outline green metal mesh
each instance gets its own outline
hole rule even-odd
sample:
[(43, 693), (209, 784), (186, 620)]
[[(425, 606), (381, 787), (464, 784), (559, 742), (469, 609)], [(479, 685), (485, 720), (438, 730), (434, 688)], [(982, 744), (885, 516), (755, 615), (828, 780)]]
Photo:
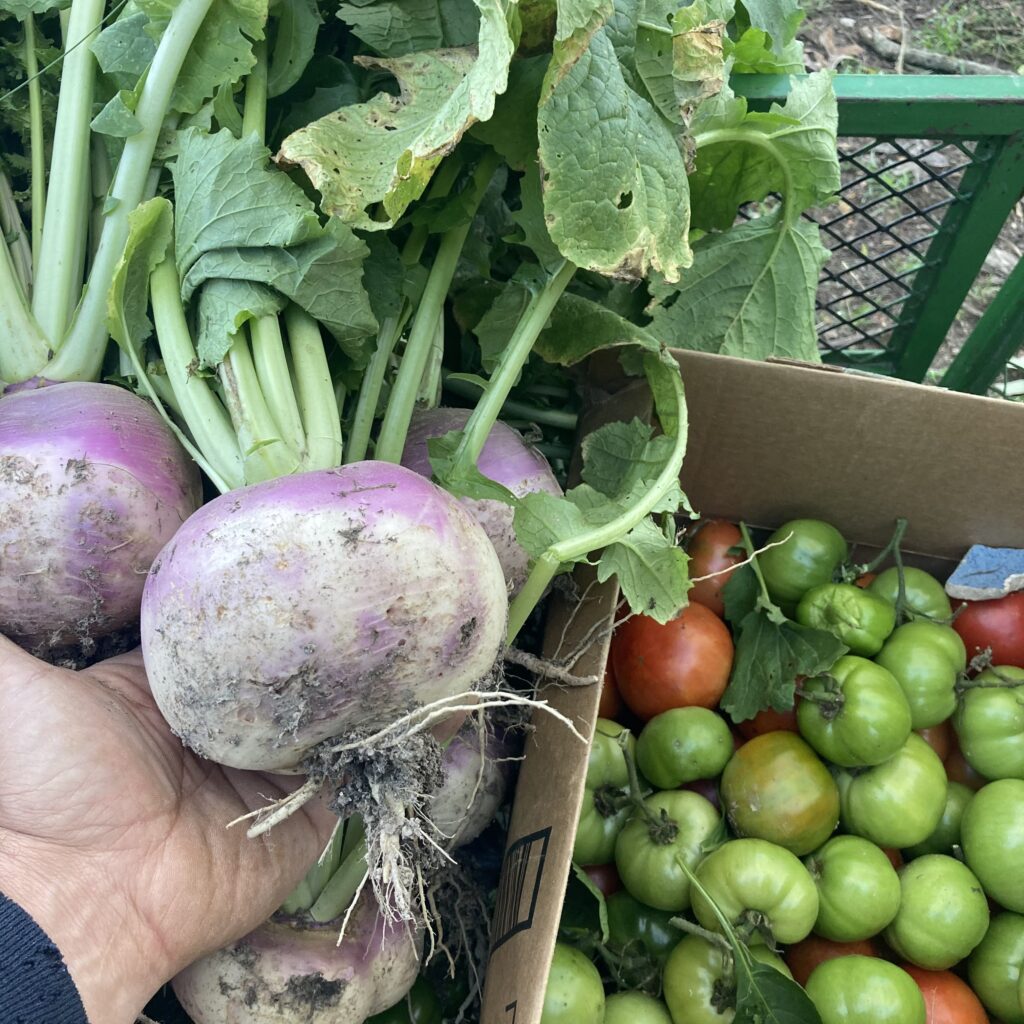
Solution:
[(853, 364), (887, 349), (890, 337), (913, 291), (915, 277), (928, 264), (928, 249), (951, 205), (970, 200), (957, 191), (965, 171), (972, 163), (976, 143), (969, 141), (844, 137), (839, 140), (842, 185), (837, 202), (813, 213), (821, 228), (821, 239), (832, 254), (822, 272), (817, 298), (819, 345), (826, 360)]

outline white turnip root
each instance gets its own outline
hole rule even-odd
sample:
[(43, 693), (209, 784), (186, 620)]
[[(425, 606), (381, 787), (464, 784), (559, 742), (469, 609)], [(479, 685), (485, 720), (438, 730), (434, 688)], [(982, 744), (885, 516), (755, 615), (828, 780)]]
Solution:
[(507, 766), (508, 746), (495, 730), (494, 724), (484, 718), (482, 722), (473, 714), (445, 749), (441, 766), (443, 778), (440, 786), (427, 803), (426, 811), (434, 825), (445, 838), (446, 847), (454, 849), (475, 839), (493, 819), (504, 798), (508, 775)]
[[(517, 431), (498, 421), (490, 431), (477, 463), (478, 468), (484, 476), (503, 485), (517, 497), (539, 491), (561, 496), (562, 490), (543, 455), (527, 443)], [(529, 556), (516, 540), (513, 524), (514, 508), (498, 500), (462, 498), (462, 502), (481, 525), (494, 546), (511, 592), (516, 594), (525, 582), (529, 567)], [(465, 427), (471, 410), (448, 408), (417, 411), (412, 418), (402, 458), (403, 465), (428, 478), (432, 475), (427, 441)]]
[(65, 383), (14, 393), (0, 399), (0, 630), (43, 658), (90, 655), (97, 640), (136, 626), (146, 574), (157, 554), (199, 504), (201, 496), (199, 472), (151, 405), (122, 388), (98, 383)]
[(405, 995), (417, 977), (422, 955), (422, 934), (403, 925), (387, 925), (368, 889), (359, 898), (346, 925), (343, 941), (338, 945), (339, 923), (317, 924), (309, 920), (277, 916), (234, 944), (193, 964), (175, 978), (172, 986), (184, 1009), (196, 1024), (361, 1024), (369, 1016), (393, 1006)]
[(142, 645), (154, 697), (171, 726), (192, 749), (223, 764), (245, 769), (298, 770), (315, 746), (331, 739), (367, 735), (416, 708), (468, 691), (492, 672), (503, 638), (508, 607), (501, 567), (485, 534), (459, 503), (420, 475), (390, 463), (362, 462), (339, 468), (285, 477), (231, 492), (207, 504), (188, 520), (154, 563), (142, 602)]

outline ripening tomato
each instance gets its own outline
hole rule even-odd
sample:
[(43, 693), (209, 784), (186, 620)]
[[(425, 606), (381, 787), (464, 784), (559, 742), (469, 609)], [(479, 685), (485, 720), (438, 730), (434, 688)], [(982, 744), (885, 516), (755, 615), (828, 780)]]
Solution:
[(812, 972), (819, 964), (831, 959), (853, 955), (878, 957), (880, 952), (877, 943), (871, 939), (852, 942), (835, 942), (812, 933), (803, 940), (791, 946), (785, 955), (785, 959), (796, 981), (803, 987)]
[(613, 862), (605, 864), (597, 865), (587, 865), (583, 869), (596, 888), (606, 897), (621, 890), (622, 886), (621, 879)]
[(687, 544), (687, 552), (690, 558), (689, 575), (691, 580), (696, 580), (689, 591), (689, 600), (704, 605), (720, 617), (724, 617), (723, 589), (731, 575), (732, 568), (744, 559), (741, 532), (735, 524), (722, 520), (711, 520), (701, 526)]
[(644, 721), (672, 708), (692, 706), (714, 708), (725, 690), (733, 662), (734, 649), (731, 636), (724, 622), (702, 604), (690, 604), (676, 618), (663, 625), (644, 615), (635, 615), (618, 626), (613, 637), (611, 650), (614, 673), (622, 699), (632, 712)]
[(953, 627), (960, 635), (967, 649), (967, 656), (970, 660), (987, 648), (992, 649), (992, 664), (1024, 667), (1024, 591), (1016, 591), (996, 600), (961, 602), (965, 606), (953, 621)]
[(748, 740), (765, 733), (779, 731), (799, 732), (796, 707), (787, 711), (779, 712), (770, 708), (761, 711), (751, 719), (736, 724), (736, 729), (744, 739)]
[(926, 1024), (987, 1024), (988, 1020), (984, 1007), (967, 984), (950, 971), (929, 971), (904, 962), (901, 966), (918, 984), (924, 998), (926, 1011)]
[(938, 724), (915, 731), (932, 747), (943, 762), (949, 757), (954, 745), (954, 734), (950, 719), (946, 719)]

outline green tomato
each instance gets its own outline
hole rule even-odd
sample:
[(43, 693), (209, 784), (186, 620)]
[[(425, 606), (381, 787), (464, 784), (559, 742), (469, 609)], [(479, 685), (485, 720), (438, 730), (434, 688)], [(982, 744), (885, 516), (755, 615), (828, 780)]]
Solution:
[(986, 893), (1001, 906), (1017, 913), (1024, 913), (1024, 780), (1008, 779), (990, 783), (977, 792), (966, 807), (961, 822), (961, 844), (966, 862), (979, 879)]
[(673, 1024), (669, 1011), (663, 1002), (641, 992), (619, 992), (606, 997), (604, 1024)]
[(823, 1024), (926, 1024), (926, 1009), (921, 991), (911, 976), (895, 965), (876, 957), (846, 956), (823, 962), (811, 973), (806, 985), (807, 994), (817, 1009)]
[(800, 600), (796, 613), (797, 621), (806, 626), (832, 633), (848, 647), (852, 654), (869, 657), (877, 653), (896, 625), (895, 610), (892, 604), (866, 589), (847, 583), (825, 583), (809, 589)]
[(682, 932), (670, 923), (676, 912), (657, 909), (642, 903), (625, 890), (620, 890), (605, 898), (609, 936), (608, 945), (616, 954), (643, 955), (663, 966), (672, 950), (682, 937)]
[(901, 957), (920, 967), (930, 970), (945, 970), (969, 955), (985, 935), (989, 922), (988, 903), (978, 879), (968, 867), (952, 857), (932, 853), (916, 859), (900, 869), (901, 900), (896, 916), (885, 932), (886, 941)]
[(605, 1007), (605, 995), (599, 972), (592, 962), (578, 949), (562, 943), (556, 943), (552, 962), (547, 982), (540, 1024), (603, 1024)]
[(584, 796), (577, 825), (572, 858), (581, 865), (605, 864), (613, 860), (616, 838), (632, 812), (628, 797), (629, 772), (619, 737), (625, 732), (630, 749), (635, 749), (635, 740), (623, 726), (610, 720), (598, 718), (589, 754)]
[(818, 935), (836, 942), (851, 942), (869, 938), (881, 932), (896, 916), (901, 897), (900, 880), (888, 857), (876, 845), (858, 836), (845, 835), (835, 837), (804, 861), (818, 889), (819, 908), (814, 930)]
[(984, 938), (967, 961), (967, 977), (970, 985), (989, 1012), (1005, 1024), (1024, 1024), (1024, 1011), (1019, 1004), (1018, 993), (1024, 971), (1024, 916), (1006, 911), (993, 917)]
[(433, 988), (425, 978), (420, 975), (406, 995), (392, 1007), (367, 1019), (365, 1024), (442, 1024), (442, 1012), (439, 1000)]
[(848, 547), (841, 534), (829, 523), (813, 519), (795, 519), (784, 524), (770, 536), (768, 543), (772, 545), (756, 557), (772, 600), (780, 604), (784, 610), (792, 610), (808, 590), (815, 586), (829, 582), (837, 569), (848, 557)]
[(961, 783), (950, 781), (948, 785), (946, 803), (938, 825), (934, 831), (923, 843), (917, 844), (902, 851), (905, 859), (910, 860), (928, 854), (941, 854), (952, 855), (954, 846), (961, 844), (961, 824), (964, 811), (974, 795), (974, 791)]
[(847, 831), (868, 839), (882, 847), (905, 848), (924, 841), (935, 831), (945, 806), (948, 781), (942, 761), (924, 739), (912, 731), (901, 749), (886, 762), (859, 772), (837, 769), (835, 773), (841, 799), (841, 821)]
[(952, 627), (923, 619), (904, 624), (896, 629), (875, 658), (877, 663), (889, 670), (898, 681), (910, 706), (913, 730), (924, 729), (944, 721), (952, 715), (956, 707), (956, 686), (959, 674), (966, 668), (966, 650), (963, 642)]
[[(819, 901), (816, 887), (808, 871), (796, 856), (781, 846), (759, 839), (737, 839), (724, 844), (708, 855), (700, 864), (695, 873), (708, 896), (731, 924), (741, 929), (750, 926), (782, 943), (798, 942), (810, 932), (817, 918)], [(719, 932), (720, 924), (709, 901), (696, 890), (692, 900), (694, 914), (704, 927)]]
[(701, 858), (704, 844), (722, 828), (722, 816), (707, 799), (691, 791), (676, 790), (656, 793), (644, 800), (645, 813), (636, 810), (621, 831), (615, 846), (615, 862), (623, 885), (636, 899), (654, 908), (671, 911), (686, 910), (690, 905), (690, 882), (679, 861), (693, 869)]
[(911, 712), (899, 683), (886, 669), (864, 658), (850, 655), (840, 658), (826, 676), (806, 680), (802, 689), (808, 696), (800, 701), (797, 710), (797, 719), (801, 734), (820, 756), (840, 766), (854, 767), (880, 764), (896, 754), (906, 741), (911, 731)]
[(728, 725), (723, 718), (707, 708), (693, 706), (670, 709), (649, 720), (637, 740), (637, 760), (641, 772), (658, 789), (674, 789), (687, 782), (715, 777), (721, 773), (734, 751), (733, 737)]
[[(730, 1024), (735, 1016), (735, 993), (732, 958), (719, 947), (699, 936), (687, 935), (676, 946), (666, 965), (664, 975), (664, 996), (675, 1024)], [(748, 948), (754, 959), (771, 966), (787, 977), (791, 977), (790, 971), (780, 957), (765, 946), (755, 945)]]
[[(999, 666), (982, 671), (963, 695), (953, 720), (964, 757), (973, 768), (988, 779), (1024, 779), (1024, 669), (1011, 666)], [(1009, 681), (1023, 685), (999, 685)], [(980, 683), (993, 683), (992, 687), (976, 685)]]
[(722, 802), (733, 830), (740, 836), (764, 839), (784, 847), (799, 856), (809, 853), (822, 844), (835, 829), (839, 815), (839, 799), (836, 784), (825, 767), (808, 744), (793, 732), (777, 731), (760, 735), (742, 745), (730, 760), (723, 773), (721, 783)]
[[(941, 583), (933, 575), (914, 567), (904, 567), (904, 607), (911, 617), (947, 621), (953, 616), (950, 602)], [(869, 590), (895, 606), (898, 594), (899, 576), (897, 567), (891, 567), (876, 576), (868, 586)]]

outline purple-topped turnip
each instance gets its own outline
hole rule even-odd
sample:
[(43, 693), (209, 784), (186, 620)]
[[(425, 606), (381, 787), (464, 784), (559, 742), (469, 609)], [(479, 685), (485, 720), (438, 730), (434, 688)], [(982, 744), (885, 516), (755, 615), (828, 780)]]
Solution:
[(13, 393), (0, 400), (0, 630), (41, 657), (89, 655), (97, 640), (136, 627), (146, 574), (157, 554), (198, 506), (201, 498), (199, 473), (152, 405), (127, 391), (104, 383), (68, 383)]
[[(491, 428), (476, 465), (484, 476), (501, 484), (518, 497), (534, 492), (545, 492), (561, 497), (562, 490), (544, 456), (525, 441), (516, 430), (499, 421)], [(513, 524), (514, 507), (498, 500), (462, 498), (462, 502), (482, 526), (495, 548), (511, 593), (517, 593), (528, 576), (529, 557), (516, 540)], [(417, 411), (412, 418), (402, 457), (402, 465), (428, 478), (433, 475), (427, 446), (429, 440), (466, 427), (471, 411), (466, 409), (435, 408)]]
[(306, 918), (278, 915), (230, 947), (211, 954), (182, 971), (172, 983), (176, 996), (196, 1024), (361, 1024), (369, 1016), (395, 1005), (412, 986), (420, 967), (423, 935), (404, 924), (387, 924), (368, 889), (358, 899), (348, 921), (342, 942), (338, 945), (338, 921), (320, 925)]
[(155, 699), (174, 730), (198, 753), (232, 767), (277, 771), (297, 769), (314, 747), (326, 740), (369, 734), (415, 709), (469, 690), (491, 673), (503, 639), (508, 604), (500, 566), (486, 535), (456, 500), (419, 475), (394, 464), (368, 462), (277, 479), (229, 493), (203, 506), (180, 530), (154, 563), (143, 597), (141, 642)]

